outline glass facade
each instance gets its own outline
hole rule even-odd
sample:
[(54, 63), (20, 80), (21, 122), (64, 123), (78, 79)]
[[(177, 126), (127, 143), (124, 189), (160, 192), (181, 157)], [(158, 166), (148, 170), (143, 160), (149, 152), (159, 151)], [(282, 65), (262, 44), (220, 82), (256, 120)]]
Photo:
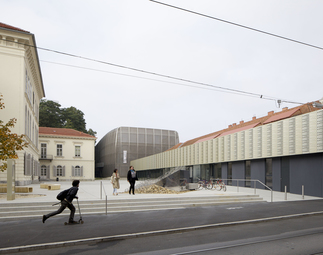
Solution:
[(114, 169), (117, 168), (121, 177), (126, 177), (130, 165), (130, 161), (148, 156), (162, 152), (167, 150), (179, 143), (179, 137), (177, 131), (145, 128), (127, 127), (119, 127), (106, 134), (95, 147), (96, 177), (110, 177), (112, 174)]

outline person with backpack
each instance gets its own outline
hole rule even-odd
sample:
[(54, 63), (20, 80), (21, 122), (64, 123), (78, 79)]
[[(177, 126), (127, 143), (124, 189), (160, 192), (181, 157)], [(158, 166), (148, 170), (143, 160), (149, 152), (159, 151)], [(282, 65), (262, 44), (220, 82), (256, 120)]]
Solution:
[(72, 202), (74, 198), (79, 198), (75, 195), (77, 194), (80, 181), (78, 180), (74, 180), (72, 183), (72, 187), (61, 192), (57, 195), (57, 199), (60, 200), (61, 200), (61, 204), (60, 208), (56, 211), (48, 214), (47, 215), (43, 215), (42, 221), (44, 224), (46, 220), (51, 217), (58, 214), (62, 213), (65, 209), (67, 207), (71, 210), (70, 215), (68, 223), (76, 223), (78, 222), (74, 221), (75, 208)]
[(131, 193), (132, 190), (132, 194), (135, 195), (135, 184), (136, 180), (138, 180), (136, 173), (136, 171), (135, 171), (133, 166), (130, 166), (130, 168), (127, 174), (127, 179), (130, 185), (129, 192), (129, 196)]

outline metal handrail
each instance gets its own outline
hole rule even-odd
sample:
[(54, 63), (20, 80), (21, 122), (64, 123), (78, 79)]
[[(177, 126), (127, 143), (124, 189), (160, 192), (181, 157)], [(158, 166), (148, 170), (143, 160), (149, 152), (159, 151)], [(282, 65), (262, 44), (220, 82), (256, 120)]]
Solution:
[[(209, 180), (216, 181), (214, 180), (231, 181), (236, 181), (237, 183), (237, 192), (239, 192), (239, 181), (246, 182), (246, 181), (255, 183), (254, 184), (254, 194), (256, 194), (256, 184), (257, 182), (269, 190), (270, 190), (271, 194), (271, 202), (273, 202), (273, 190), (268, 186), (259, 180), (253, 179), (229, 179), (217, 178), (213, 178)], [(232, 185), (232, 182), (230, 186), (234, 186), (236, 185)]]

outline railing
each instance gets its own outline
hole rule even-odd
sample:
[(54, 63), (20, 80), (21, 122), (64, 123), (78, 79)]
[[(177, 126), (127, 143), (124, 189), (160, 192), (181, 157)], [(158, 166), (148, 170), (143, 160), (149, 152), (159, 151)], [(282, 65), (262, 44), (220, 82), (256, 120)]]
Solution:
[[(239, 192), (239, 180), (242, 183), (249, 182), (253, 182), (254, 194), (256, 194), (257, 187), (257, 183), (271, 191), (271, 202), (273, 202), (273, 191), (270, 187), (258, 180), (248, 179), (231, 179), (213, 178), (212, 181), (219, 180), (226, 181), (226, 182), (230, 181), (232, 183), (229, 185), (226, 183), (227, 186), (236, 186), (232, 184), (234, 183), (232, 182), (236, 182), (237, 184), (237, 192)], [(248, 188), (250, 187), (241, 186), (241, 187)]]
[(42, 160), (53, 160), (53, 155), (41, 155), (39, 159)]
[(103, 184), (101, 180), (100, 185), (100, 198), (102, 201), (102, 191), (104, 191), (105, 197), (106, 212), (106, 216), (107, 214), (107, 193), (106, 192)]

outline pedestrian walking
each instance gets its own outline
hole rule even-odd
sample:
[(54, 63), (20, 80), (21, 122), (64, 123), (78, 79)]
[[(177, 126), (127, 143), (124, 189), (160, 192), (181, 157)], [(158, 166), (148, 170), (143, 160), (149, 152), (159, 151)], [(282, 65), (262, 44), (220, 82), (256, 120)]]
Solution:
[(130, 166), (130, 168), (127, 175), (127, 179), (130, 185), (129, 192), (130, 195), (132, 190), (132, 194), (135, 195), (135, 184), (136, 180), (138, 180), (136, 173), (136, 172), (133, 167), (134, 166)]
[(121, 188), (120, 187), (119, 181), (120, 177), (117, 169), (114, 169), (114, 172), (111, 177), (111, 182), (113, 186), (113, 195), (118, 195), (117, 189)]
[[(43, 215), (42, 221), (44, 224), (46, 220), (51, 217), (58, 214), (62, 213), (65, 209), (67, 206), (70, 210), (70, 214), (68, 223), (76, 223), (78, 222), (74, 221), (75, 208), (72, 202), (74, 198), (79, 198), (75, 195), (77, 194), (80, 181), (78, 180), (74, 180), (72, 183), (72, 187), (69, 189), (62, 191), (57, 197), (60, 201), (61, 199), (61, 204), (60, 208), (56, 211), (48, 214), (47, 215)], [(58, 196), (63, 195), (60, 197)]]

